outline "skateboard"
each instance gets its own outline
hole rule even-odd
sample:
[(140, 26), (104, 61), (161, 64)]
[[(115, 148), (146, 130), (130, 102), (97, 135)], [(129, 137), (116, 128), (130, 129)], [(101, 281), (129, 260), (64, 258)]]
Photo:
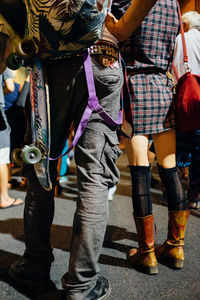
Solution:
[(50, 191), (52, 188), (52, 184), (50, 179), (49, 168), (50, 137), (50, 113), (49, 100), (48, 85), (44, 70), (41, 61), (37, 56), (36, 48), (34, 44), (31, 40), (22, 40), (18, 46), (15, 53), (10, 54), (7, 60), (7, 66), (12, 69), (17, 69), (22, 66), (27, 67), (30, 71), (30, 90), (31, 112), (31, 124), (32, 142), (30, 145), (26, 145), (21, 149), (15, 149), (12, 156), (14, 160), (18, 163), (22, 162), (33, 165), (38, 179), (41, 185), (45, 190)]

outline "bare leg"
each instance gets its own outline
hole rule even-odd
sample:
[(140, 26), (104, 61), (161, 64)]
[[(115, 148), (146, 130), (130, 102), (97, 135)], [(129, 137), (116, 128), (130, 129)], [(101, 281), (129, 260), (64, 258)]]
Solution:
[(15, 200), (14, 198), (9, 197), (8, 192), (8, 169), (7, 164), (0, 164), (0, 208), (3, 208), (8, 207), (13, 204), (14, 200), (15, 201), (14, 205), (18, 205), (24, 202), (20, 199)]
[(176, 166), (176, 139), (175, 130), (170, 130), (157, 134), (153, 135), (154, 144), (157, 158), (158, 164), (164, 168), (172, 168)]
[(11, 172), (12, 166), (11, 168), (11, 163), (9, 163), (8, 165), (7, 163), (8, 171), (8, 189), (12, 188), (12, 181)]
[(135, 136), (130, 140), (126, 139), (124, 140), (125, 144), (125, 147), (129, 162), (130, 165), (135, 166), (149, 166), (149, 162), (147, 154), (148, 148), (148, 136), (140, 135), (141, 136), (137, 135), (139, 136)]

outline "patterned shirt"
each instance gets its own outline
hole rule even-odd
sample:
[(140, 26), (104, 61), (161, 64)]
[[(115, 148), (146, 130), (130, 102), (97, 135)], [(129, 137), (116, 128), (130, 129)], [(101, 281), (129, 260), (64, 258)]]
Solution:
[[(188, 63), (191, 70), (192, 74), (200, 75), (200, 31), (194, 28), (189, 30), (189, 31), (184, 33), (187, 51), (188, 59)], [(186, 68), (183, 62), (184, 60), (183, 52), (182, 39), (181, 34), (179, 34), (176, 39), (176, 44), (174, 54), (174, 62), (178, 75), (179, 79), (186, 71)], [(174, 76), (175, 82), (176, 84), (176, 78), (172, 69), (172, 75)]]
[(103, 9), (99, 12), (94, 2), (96, 1), (86, 0), (25, 0), (25, 1), (27, 11), (28, 29), (28, 37), (33, 39), (38, 48), (38, 54), (42, 57), (58, 57), (72, 54), (90, 46), (100, 38), (102, 30), (102, 22), (103, 22), (107, 12), (107, 8), (108, 0), (104, 0)]

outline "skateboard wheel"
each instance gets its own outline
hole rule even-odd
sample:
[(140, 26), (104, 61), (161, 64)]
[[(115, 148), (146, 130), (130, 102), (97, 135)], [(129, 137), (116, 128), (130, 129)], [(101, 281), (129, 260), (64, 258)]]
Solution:
[(23, 161), (27, 164), (34, 164), (40, 162), (42, 158), (42, 155), (40, 149), (35, 146), (27, 146), (22, 149), (22, 153), (21, 156)]
[(23, 64), (23, 59), (16, 53), (12, 53), (7, 57), (6, 62), (6, 63), (9, 69), (10, 68), (12, 70), (16, 70), (22, 66)]
[(17, 148), (13, 150), (11, 156), (14, 161), (15, 162), (20, 165), (24, 162), (23, 161), (21, 157), (22, 150), (20, 149), (22, 148)]
[(17, 49), (16, 49), (20, 56), (25, 59), (29, 59), (30, 58), (36, 54), (36, 48), (34, 42), (31, 40), (25, 39), (21, 41), (18, 45)]

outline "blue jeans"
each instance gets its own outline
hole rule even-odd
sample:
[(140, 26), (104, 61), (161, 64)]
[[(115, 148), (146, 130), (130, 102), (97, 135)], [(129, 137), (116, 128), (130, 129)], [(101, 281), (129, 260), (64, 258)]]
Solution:
[[(119, 179), (119, 171), (114, 163), (121, 153), (117, 146), (119, 142), (115, 128), (109, 127), (98, 114), (94, 112), (75, 148), (75, 160), (77, 168), (78, 194), (77, 207), (74, 217), (69, 266), (67, 274), (66, 287), (69, 299), (83, 299), (94, 286), (98, 277), (98, 260), (102, 246), (108, 218), (108, 189), (116, 184)], [(88, 100), (88, 93), (82, 59), (80, 56), (46, 63), (46, 69), (48, 78), (50, 98), (51, 126), (51, 146), (50, 157), (57, 157), (61, 152), (65, 141), (68, 135), (71, 122), (74, 121), (76, 129)], [(23, 172), (28, 178), (28, 183), (24, 217), (25, 237), (26, 250), (23, 258), (35, 265), (43, 265), (43, 269), (48, 270), (53, 260), (53, 253), (49, 242), (51, 225), (54, 213), (54, 206), (53, 191), (46, 192), (39, 184), (32, 167), (26, 166)], [(92, 57), (92, 65), (97, 95), (100, 103), (106, 111), (117, 121), (120, 108), (120, 96), (123, 78), (121, 63), (117, 61), (112, 66), (106, 67), (102, 66), (96, 58)], [(50, 161), (50, 175), (54, 187), (57, 175), (57, 161)]]

